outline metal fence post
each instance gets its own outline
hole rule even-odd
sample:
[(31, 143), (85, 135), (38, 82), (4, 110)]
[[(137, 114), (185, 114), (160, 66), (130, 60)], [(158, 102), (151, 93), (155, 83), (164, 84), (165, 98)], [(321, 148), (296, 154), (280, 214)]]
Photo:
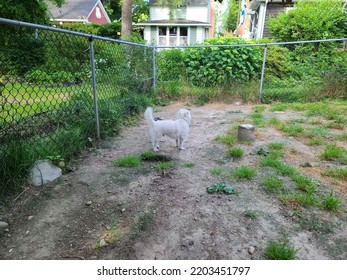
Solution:
[(96, 131), (97, 139), (100, 140), (100, 133), (99, 114), (97, 98), (96, 81), (95, 69), (94, 50), (93, 42), (93, 38), (92, 35), (89, 39), (90, 58), (91, 70), (91, 74), (93, 89), (93, 95), (94, 107), (96, 126)]
[(261, 76), (260, 84), (259, 97), (260, 102), (262, 99), (262, 92), (264, 79), (264, 75), (266, 62), (267, 46), (268, 45), (265, 45), (263, 57), (262, 69)]
[(157, 49), (154, 45), (153, 50), (153, 59), (152, 57), (153, 63), (153, 88), (154, 92), (156, 91), (157, 83), (157, 70), (156, 57)]

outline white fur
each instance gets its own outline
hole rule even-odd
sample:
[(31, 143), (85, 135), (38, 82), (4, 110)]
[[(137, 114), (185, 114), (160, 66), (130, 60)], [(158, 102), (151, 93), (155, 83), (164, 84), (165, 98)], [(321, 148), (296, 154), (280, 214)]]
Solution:
[(177, 116), (177, 120), (161, 120), (155, 121), (153, 117), (153, 111), (151, 107), (148, 107), (145, 112), (145, 118), (150, 126), (150, 134), (151, 134), (153, 150), (155, 151), (159, 151), (159, 141), (162, 136), (167, 136), (176, 140), (176, 144), (179, 149), (182, 150), (184, 149), (184, 144), (188, 137), (189, 131), (189, 126), (191, 118), (191, 115), (189, 110), (182, 108), (178, 111)]

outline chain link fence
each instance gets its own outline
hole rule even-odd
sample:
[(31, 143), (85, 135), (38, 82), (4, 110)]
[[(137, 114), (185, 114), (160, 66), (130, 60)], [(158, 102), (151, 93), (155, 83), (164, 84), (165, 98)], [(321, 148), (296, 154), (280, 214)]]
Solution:
[(72, 31), (8, 20), (0, 19), (0, 155), (0, 196), (9, 193), (27, 177), (30, 166), (38, 159), (50, 159), (54, 161), (68, 161), (73, 155), (99, 138), (117, 131), (126, 117), (136, 114), (144, 108), (147, 98), (153, 87), (153, 48), (143, 45), (99, 37)]

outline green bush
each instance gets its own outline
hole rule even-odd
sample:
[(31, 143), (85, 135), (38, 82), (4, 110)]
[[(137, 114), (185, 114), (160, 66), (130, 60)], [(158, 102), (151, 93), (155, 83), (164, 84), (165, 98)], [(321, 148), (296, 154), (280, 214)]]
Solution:
[[(269, 24), (269, 28), (271, 33), (275, 38), (285, 42), (304, 40), (312, 40), (334, 38), (341, 38), (345, 37), (346, 31), (346, 26), (345, 22), (346, 18), (342, 8), (343, 4), (343, 0), (318, 0), (313, 3), (311, 1), (301, 0), (294, 6), (295, 8), (287, 12), (280, 13), (277, 17), (270, 19)], [(316, 47), (318, 45), (310, 45)]]
[(185, 67), (183, 59), (183, 51), (179, 49), (173, 49), (169, 50), (162, 50), (158, 52), (156, 57), (157, 61), (158, 71), (158, 80), (161, 81), (177, 81), (185, 76)]
[[(189, 48), (184, 51), (184, 61), (186, 66), (187, 76), (189, 80), (193, 85), (202, 86), (211, 86), (224, 84), (229, 84), (233, 81), (247, 81), (259, 77), (261, 64), (261, 52), (259, 48), (249, 47), (230, 47), (231, 45), (240, 44), (244, 44), (247, 42), (241, 38), (225, 37), (221, 37), (219, 38), (212, 38), (204, 42), (205, 47), (203, 46), (199, 48)], [(206, 47), (206, 45), (221, 45), (221, 47)], [(229, 46), (228, 48), (222, 46), (222, 45)]]

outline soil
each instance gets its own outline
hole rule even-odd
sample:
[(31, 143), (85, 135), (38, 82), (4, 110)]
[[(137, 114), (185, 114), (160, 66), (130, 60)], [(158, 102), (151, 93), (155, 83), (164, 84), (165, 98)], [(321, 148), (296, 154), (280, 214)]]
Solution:
[[(295, 137), (288, 137), (271, 126), (255, 127), (255, 142), (236, 144), (244, 150), (242, 159), (234, 160), (227, 156), (227, 146), (214, 140), (219, 135), (225, 135), (233, 124), (252, 121), (247, 117), (254, 106), (234, 104), (209, 104), (201, 107), (190, 106), (192, 115), (189, 138), (184, 151), (177, 150), (174, 140), (167, 138), (163, 139), (159, 154), (171, 157), (172, 167), (162, 172), (156, 168), (157, 162), (143, 162), (137, 167), (119, 167), (113, 161), (128, 155), (138, 155), (152, 148), (147, 124), (143, 118), (135, 125), (123, 129), (119, 136), (102, 141), (98, 148), (84, 153), (70, 166), (61, 178), (42, 187), (27, 186), (24, 192), (0, 207), (0, 220), (8, 222), (10, 228), (0, 233), (0, 259), (217, 259), (266, 259), (264, 251), (271, 240), (286, 240), (297, 250), (296, 259), (347, 259), (346, 182), (330, 179), (321, 175), (322, 170), (339, 163), (321, 161), (318, 156), (321, 147), (309, 146)], [(331, 189), (342, 198), (342, 212), (330, 212), (317, 206), (303, 207), (283, 204), (277, 195), (266, 190), (262, 184), (262, 179), (274, 171), (270, 168), (261, 167), (259, 161), (263, 157), (256, 152), (261, 148), (266, 149), (269, 142), (282, 142), (286, 144), (285, 162), (294, 166), (299, 172), (318, 180), (318, 193), (328, 193)], [(245, 165), (250, 166), (258, 170), (255, 179), (238, 181), (229, 174), (236, 168)], [(186, 104), (176, 103), (169, 106), (156, 108), (155, 115), (165, 119), (175, 118), (178, 109)], [(220, 193), (208, 194), (207, 187), (224, 181), (235, 190), (231, 195)], [(282, 120), (299, 119), (301, 112), (278, 113), (267, 110), (263, 113), (268, 120), (272, 115)], [(211, 170), (217, 167), (224, 172), (219, 175), (212, 175)], [(283, 179), (289, 187), (294, 183), (284, 176)]]

